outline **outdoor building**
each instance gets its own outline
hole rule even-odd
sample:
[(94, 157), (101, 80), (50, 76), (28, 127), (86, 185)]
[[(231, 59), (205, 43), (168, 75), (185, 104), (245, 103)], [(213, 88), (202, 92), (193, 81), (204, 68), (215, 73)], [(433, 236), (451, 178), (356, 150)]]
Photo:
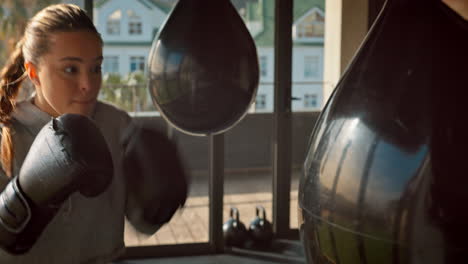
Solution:
[[(120, 80), (127, 84), (131, 80), (130, 73), (145, 73), (148, 56), (153, 40), (162, 26), (168, 14), (178, 0), (101, 0), (94, 3), (94, 21), (104, 41), (104, 55), (103, 70), (104, 74), (120, 75)], [(324, 32), (324, 0), (296, 0), (294, 7), (293, 22), (292, 95), (293, 99), (292, 106), (292, 111), (319, 111), (323, 103), (323, 54)], [(256, 44), (260, 69), (260, 82), (255, 103), (251, 108), (251, 112), (273, 112), (274, 74), (274, 1), (268, 0), (233, 0), (232, 2), (245, 22)], [(142, 105), (126, 107), (130, 111), (154, 111), (149, 95), (135, 99)], [(116, 95), (104, 99), (111, 100), (119, 97), (122, 91)], [(115, 93), (106, 90), (106, 81), (102, 93)], [(145, 89), (145, 84), (139, 83), (141, 91)], [(124, 89), (113, 85), (111, 89)]]

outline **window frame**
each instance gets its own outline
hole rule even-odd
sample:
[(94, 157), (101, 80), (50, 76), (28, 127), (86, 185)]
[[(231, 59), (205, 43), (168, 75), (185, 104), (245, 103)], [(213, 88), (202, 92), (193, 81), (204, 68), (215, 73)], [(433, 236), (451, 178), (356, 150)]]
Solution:
[(103, 61), (103, 73), (119, 73), (120, 75), (120, 57), (117, 55), (105, 55)]
[(141, 17), (137, 15), (137, 14), (134, 10), (130, 9), (131, 10), (127, 10), (128, 28), (128, 34), (131, 35), (142, 35), (143, 33), (143, 28), (142, 21)]
[[(290, 179), (291, 166), (288, 161), (291, 157), (290, 145), (291, 141), (291, 101), (284, 98), (291, 98), (292, 52), (292, 20), (293, 8), (291, 0), (275, 0), (274, 7), (275, 12), (274, 25), (274, 100), (273, 125), (274, 135), (271, 143), (276, 145), (272, 161), (273, 169), (273, 212), (272, 221), (275, 238), (299, 239), (298, 230), (289, 228), (289, 215)], [(224, 192), (223, 188), (224, 176), (224, 134), (209, 136), (210, 173), (209, 184), (209, 198), (210, 202), (209, 213), (209, 243), (182, 244), (150, 246), (127, 247), (126, 252), (120, 259), (149, 257), (198, 255), (203, 254), (210, 254), (227, 252), (236, 253), (235, 249), (225, 247), (223, 241), (222, 226), (223, 222), (223, 198)], [(92, 0), (84, 0), (85, 4), (92, 15)], [(265, 258), (274, 259), (279, 257), (272, 256)], [(236, 254), (246, 254), (240, 251)]]
[(317, 94), (313, 93), (308, 93), (304, 94), (304, 108), (317, 108), (318, 106), (318, 98)]
[[(129, 57), (129, 71), (130, 73), (138, 71), (145, 72), (146, 72), (146, 62), (145, 64), (146, 59), (145, 56), (139, 55), (133, 55)], [(133, 65), (135, 65), (135, 69), (131, 69), (133, 68)]]
[[(121, 9), (118, 9), (109, 14), (106, 19), (106, 34), (110, 36), (119, 36), (121, 33), (121, 29), (122, 13)], [(119, 16), (121, 17), (117, 18), (112, 18), (116, 13), (120, 13)]]
[(304, 58), (303, 77), (306, 79), (311, 79), (319, 77), (319, 57), (316, 55), (305, 55)]

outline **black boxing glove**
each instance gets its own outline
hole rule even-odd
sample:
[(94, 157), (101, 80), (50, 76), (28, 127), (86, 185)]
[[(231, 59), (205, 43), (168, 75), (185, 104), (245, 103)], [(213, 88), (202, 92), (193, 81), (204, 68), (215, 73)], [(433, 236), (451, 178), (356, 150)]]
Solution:
[(148, 128), (131, 126), (125, 133), (121, 142), (124, 149), (124, 155), (122, 163), (122, 168), (126, 178), (127, 186), (127, 218), (134, 227), (142, 233), (151, 234), (155, 233), (161, 226), (169, 221), (177, 210), (184, 205), (188, 194), (188, 177), (185, 171), (181, 157), (179, 155), (176, 144), (160, 132)]
[(23, 253), (28, 251), (57, 212), (64, 201), (73, 193), (77, 191), (88, 197), (93, 197), (103, 192), (109, 185), (113, 176), (113, 164), (111, 155), (106, 142), (103, 136), (92, 120), (84, 116), (75, 114), (65, 114), (46, 124), (38, 134), (30, 148), (18, 175), (12, 179), (0, 195), (0, 246), (9, 252), (15, 254)]

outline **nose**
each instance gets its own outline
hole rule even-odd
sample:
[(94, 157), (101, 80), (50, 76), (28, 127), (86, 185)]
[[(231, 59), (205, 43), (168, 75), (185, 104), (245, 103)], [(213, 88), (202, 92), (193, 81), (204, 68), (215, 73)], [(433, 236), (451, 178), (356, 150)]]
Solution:
[(99, 86), (99, 81), (95, 75), (94, 77), (92, 73), (84, 73), (80, 79), (80, 92), (86, 94), (94, 92)]

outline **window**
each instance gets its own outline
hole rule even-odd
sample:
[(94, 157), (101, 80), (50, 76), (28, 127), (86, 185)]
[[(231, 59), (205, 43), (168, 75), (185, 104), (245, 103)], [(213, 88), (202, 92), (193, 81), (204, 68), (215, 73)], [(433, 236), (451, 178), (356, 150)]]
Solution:
[(304, 97), (304, 107), (307, 108), (316, 108), (318, 105), (317, 99), (317, 95), (315, 94), (305, 94)]
[(130, 59), (130, 72), (139, 71), (145, 72), (145, 57), (143, 56), (131, 56)]
[(260, 73), (261, 77), (266, 77), (268, 74), (268, 60), (267, 56), (260, 56), (259, 63), (260, 69)]
[(296, 38), (323, 38), (324, 34), (324, 16), (321, 11), (317, 10), (318, 9), (313, 9), (309, 14), (302, 18), (300, 22), (296, 25), (295, 25), (293, 30)]
[(257, 110), (265, 109), (266, 107), (266, 95), (264, 94), (258, 94), (256, 98), (255, 107), (256, 111)]
[(309, 78), (318, 77), (319, 73), (319, 60), (317, 56), (307, 56), (305, 57), (304, 58), (304, 76), (305, 78)]
[(103, 62), (103, 72), (106, 73), (119, 73), (119, 57), (117, 56), (105, 56)]
[(324, 23), (312, 22), (309, 24), (298, 25), (298, 36), (299, 38), (304, 37), (308, 38), (315, 37), (323, 37), (324, 33)]
[(141, 22), (129, 22), (129, 34), (132, 35), (138, 35), (142, 34), (142, 27)]
[(107, 34), (112, 35), (120, 35), (120, 21), (122, 16), (121, 11), (122, 10), (116, 10), (108, 17), (107, 22), (107, 27), (106, 25), (107, 30)]
[(128, 33), (131, 35), (141, 35), (142, 33), (142, 24), (141, 19), (133, 10), (129, 10), (127, 11), (128, 21), (129, 19), (128, 28)]

